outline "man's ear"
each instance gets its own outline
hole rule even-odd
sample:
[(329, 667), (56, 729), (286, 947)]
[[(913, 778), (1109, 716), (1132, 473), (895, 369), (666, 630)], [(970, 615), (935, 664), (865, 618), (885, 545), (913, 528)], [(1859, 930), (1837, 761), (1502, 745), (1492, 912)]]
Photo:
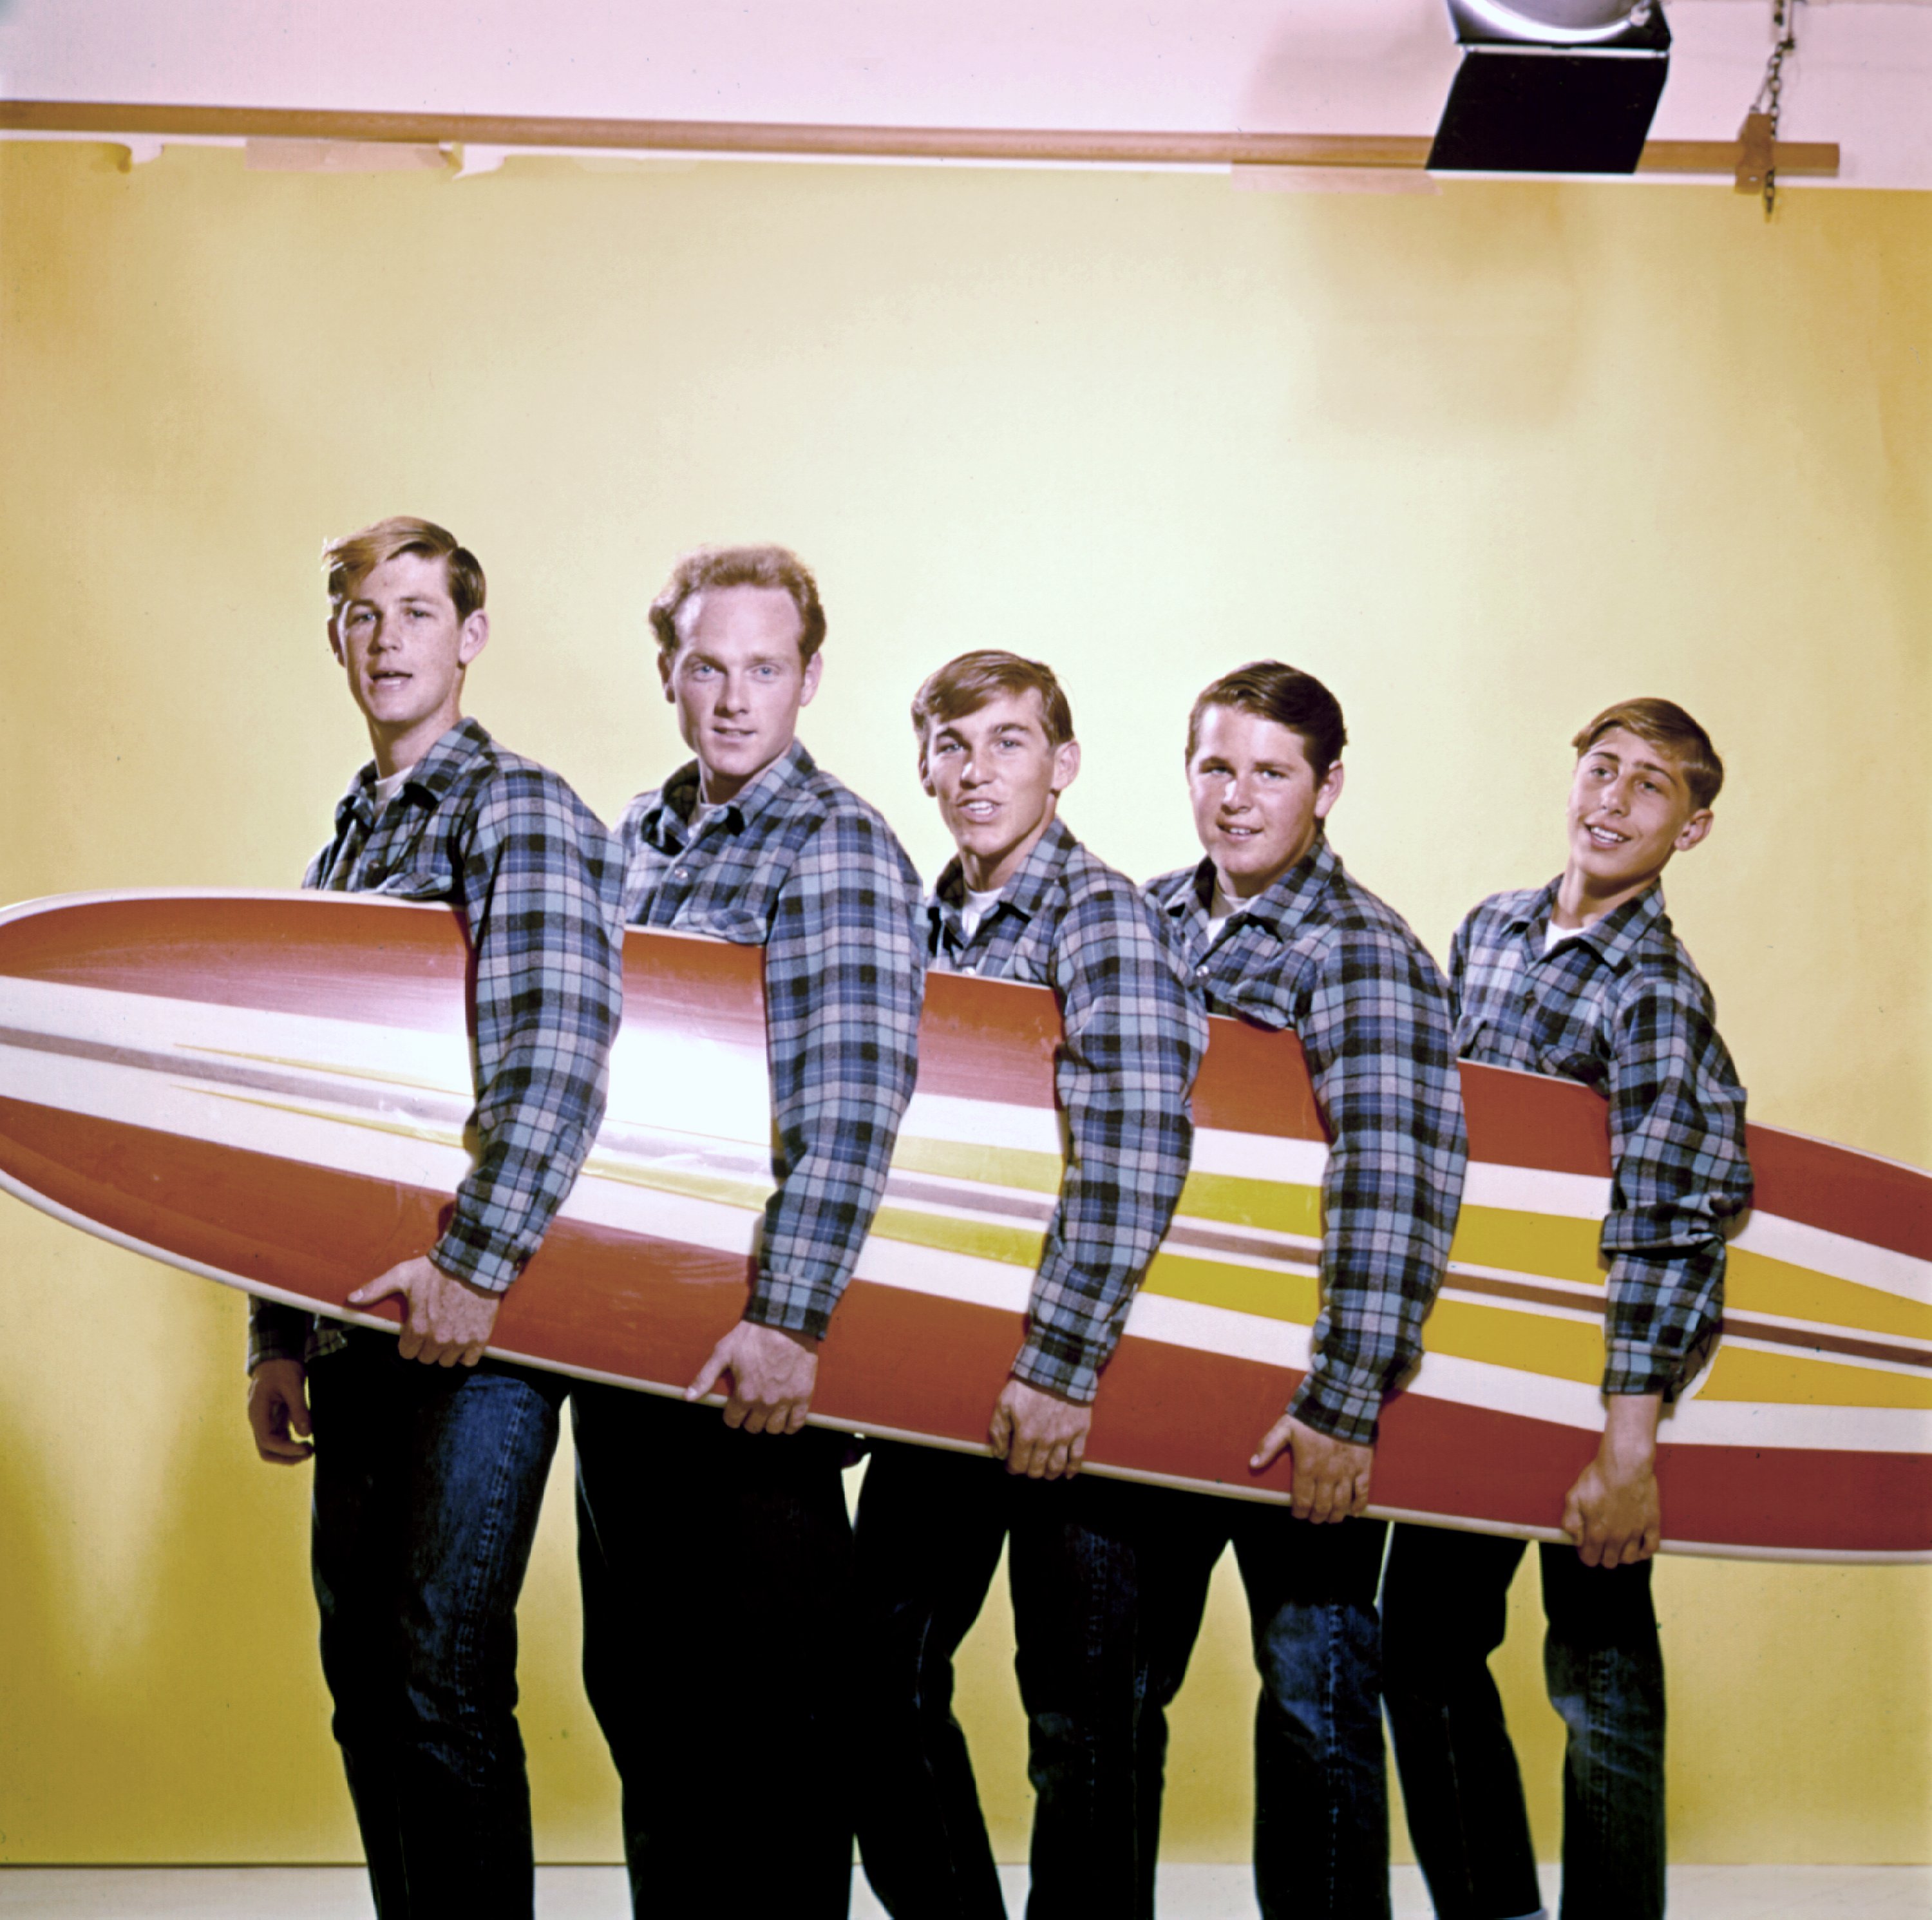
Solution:
[(465, 668), (482, 652), (489, 639), (490, 627), (487, 614), (480, 609), (472, 612), (463, 622), (460, 632), (458, 659), (459, 667)]
[(810, 703), (818, 689), (822, 673), (824, 657), (822, 652), (814, 652), (809, 659), (804, 663), (800, 705), (802, 706)]
[(1338, 760), (1332, 763), (1317, 788), (1313, 808), (1316, 818), (1325, 820), (1340, 796), (1344, 785), (1345, 770), (1342, 762)]
[(1055, 750), (1051, 791), (1057, 796), (1072, 784), (1078, 775), (1081, 765), (1081, 753), (1078, 741), (1070, 740), (1061, 743)]
[(1699, 808), (1691, 814), (1671, 844), (1673, 852), (1687, 851), (1700, 844), (1708, 836), (1714, 824), (1714, 814), (1709, 808)]

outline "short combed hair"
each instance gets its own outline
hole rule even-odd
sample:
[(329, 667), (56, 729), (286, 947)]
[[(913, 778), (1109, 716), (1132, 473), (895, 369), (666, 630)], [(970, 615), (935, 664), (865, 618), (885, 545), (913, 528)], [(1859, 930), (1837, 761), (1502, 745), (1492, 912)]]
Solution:
[(1248, 712), (1286, 728), (1300, 737), (1306, 757), (1318, 781), (1324, 778), (1346, 746), (1347, 736), (1341, 707), (1330, 692), (1316, 677), (1277, 661), (1254, 662), (1224, 676), (1204, 689), (1194, 704), (1189, 718), (1186, 757), (1190, 763), (1196, 752), (1202, 718), (1209, 707), (1222, 706)]
[(794, 552), (778, 544), (704, 547), (687, 553), (678, 560), (668, 580), (650, 604), (650, 616), (662, 660), (673, 658), (682, 640), (678, 622), (687, 604), (706, 591), (741, 586), (782, 590), (789, 595), (798, 611), (801, 624), (799, 645), (801, 662), (809, 662), (823, 644), (827, 626), (816, 581), (810, 571)]
[(1666, 699), (1646, 697), (1620, 701), (1601, 712), (1574, 736), (1571, 743), (1580, 758), (1611, 730), (1622, 728), (1676, 762), (1681, 770), (1690, 796), (1697, 808), (1710, 808), (1720, 791), (1725, 773), (1723, 764), (1705, 729), (1686, 710)]
[(475, 556), (444, 528), (421, 518), (398, 515), (327, 543), (322, 556), (330, 604), (338, 609), (351, 596), (356, 585), (372, 570), (405, 554), (442, 560), (448, 592), (460, 622), (484, 607), (487, 589), (484, 571)]
[(1002, 694), (1019, 696), (1030, 691), (1039, 695), (1048, 744), (1056, 748), (1075, 738), (1070, 704), (1051, 666), (1000, 650), (980, 650), (959, 656), (933, 672), (920, 687), (911, 704), (911, 720), (923, 754), (928, 728), (934, 724), (944, 724), (974, 713)]

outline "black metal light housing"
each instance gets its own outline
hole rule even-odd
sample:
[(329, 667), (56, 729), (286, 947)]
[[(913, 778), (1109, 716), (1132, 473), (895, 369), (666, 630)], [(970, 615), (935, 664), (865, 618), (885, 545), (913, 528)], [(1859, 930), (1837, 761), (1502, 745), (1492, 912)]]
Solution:
[(1629, 175), (1635, 172), (1667, 74), (1670, 34), (1660, 4), (1606, 0), (1446, 0), (1462, 56), (1427, 162), (1431, 170)]

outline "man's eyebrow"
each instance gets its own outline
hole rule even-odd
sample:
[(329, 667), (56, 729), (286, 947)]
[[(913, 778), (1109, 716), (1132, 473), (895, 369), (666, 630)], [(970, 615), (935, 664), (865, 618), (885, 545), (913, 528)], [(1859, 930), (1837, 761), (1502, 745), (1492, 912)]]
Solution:
[[(1676, 784), (1682, 778), (1680, 769), (1670, 764), (1640, 757), (1634, 758), (1628, 764), (1633, 770), (1655, 773)], [(1606, 760), (1620, 767), (1626, 764), (1615, 751), (1602, 748), (1596, 748), (1589, 750), (1594, 757)]]

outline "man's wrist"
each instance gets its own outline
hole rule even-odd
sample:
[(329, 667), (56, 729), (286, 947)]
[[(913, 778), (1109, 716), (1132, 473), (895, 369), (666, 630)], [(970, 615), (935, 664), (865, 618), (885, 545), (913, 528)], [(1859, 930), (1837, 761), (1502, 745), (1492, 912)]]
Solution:
[(1626, 1474), (1646, 1471), (1654, 1463), (1658, 1430), (1663, 1402), (1660, 1393), (1610, 1395), (1606, 1399), (1606, 1420), (1600, 1449), (1601, 1457)]

